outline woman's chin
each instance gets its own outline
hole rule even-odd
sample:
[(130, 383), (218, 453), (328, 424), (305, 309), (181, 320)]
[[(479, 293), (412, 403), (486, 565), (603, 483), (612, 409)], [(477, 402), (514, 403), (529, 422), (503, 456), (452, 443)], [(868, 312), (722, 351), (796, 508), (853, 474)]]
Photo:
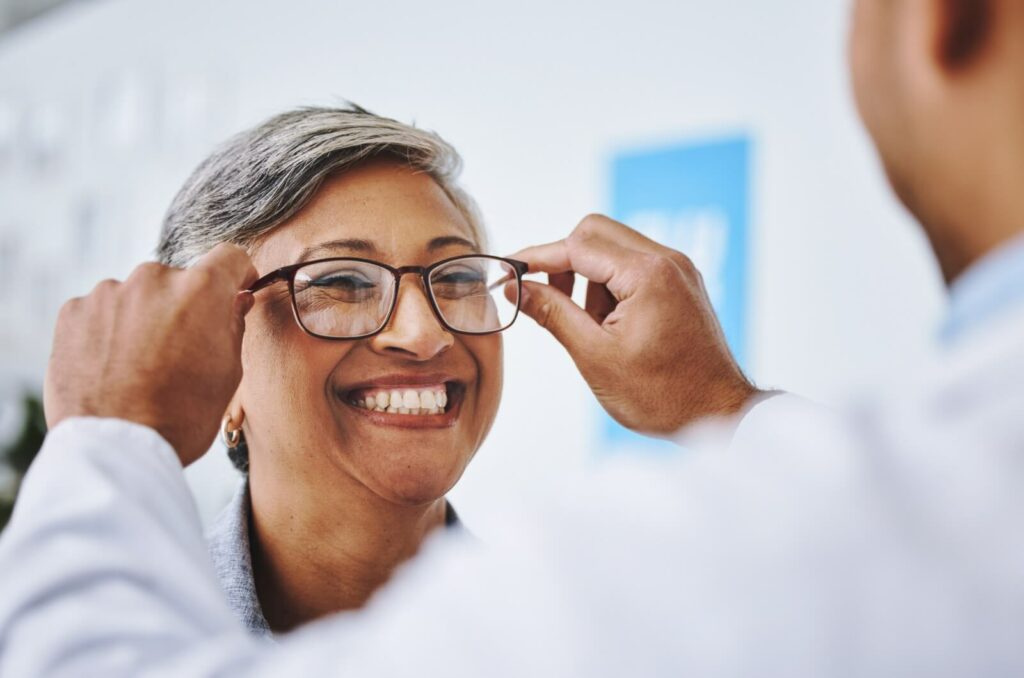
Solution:
[(412, 464), (396, 465), (391, 468), (375, 470), (367, 484), (374, 493), (390, 503), (405, 506), (418, 506), (431, 503), (445, 496), (455, 484), (461, 474), (452, 474), (450, 470)]

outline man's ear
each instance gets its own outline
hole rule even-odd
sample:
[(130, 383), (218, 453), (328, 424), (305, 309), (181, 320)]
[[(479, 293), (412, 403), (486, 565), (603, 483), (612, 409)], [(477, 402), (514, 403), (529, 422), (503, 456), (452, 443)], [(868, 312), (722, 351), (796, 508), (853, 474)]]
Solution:
[(931, 5), (935, 20), (932, 24), (936, 28), (935, 42), (936, 54), (939, 64), (948, 71), (958, 71), (971, 67), (984, 52), (993, 34), (997, 0), (925, 0)]

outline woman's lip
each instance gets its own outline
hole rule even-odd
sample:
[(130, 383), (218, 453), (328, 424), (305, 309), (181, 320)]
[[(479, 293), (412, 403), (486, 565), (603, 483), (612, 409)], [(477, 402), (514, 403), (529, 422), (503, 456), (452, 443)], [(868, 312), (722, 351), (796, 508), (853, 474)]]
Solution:
[(357, 388), (348, 390), (344, 392), (347, 400), (358, 400), (364, 398), (369, 394), (374, 394), (380, 392), (402, 392), (411, 390), (417, 392), (430, 390), (433, 391), (444, 391), (447, 393), (457, 388), (457, 382), (452, 382), (446, 383), (441, 382), (433, 384), (417, 385), (405, 384), (384, 386), (376, 385), (364, 388)]
[(462, 402), (461, 396), (450, 402), (448, 409), (444, 412), (434, 415), (417, 415), (383, 412), (363, 408), (343, 400), (343, 404), (376, 425), (408, 429), (438, 429), (449, 428), (454, 425), (458, 418)]
[(403, 387), (415, 389), (427, 386), (433, 386), (451, 382), (463, 383), (467, 381), (448, 374), (439, 373), (431, 374), (400, 374), (396, 373), (377, 377), (342, 387), (337, 391), (344, 392), (350, 392), (378, 388), (382, 389), (391, 388), (399, 389)]
[(398, 384), (383, 386), (377, 384), (366, 387), (358, 387), (343, 391), (336, 391), (337, 397), (349, 404), (363, 400), (372, 395), (377, 397), (381, 393), (390, 394), (390, 401), (396, 401), (396, 406), (401, 408), (402, 404), (395, 399), (411, 390), (421, 397), (422, 392), (430, 391), (440, 398), (442, 392), (449, 403), (458, 400), (467, 389), (465, 382), (452, 381), (427, 384)]

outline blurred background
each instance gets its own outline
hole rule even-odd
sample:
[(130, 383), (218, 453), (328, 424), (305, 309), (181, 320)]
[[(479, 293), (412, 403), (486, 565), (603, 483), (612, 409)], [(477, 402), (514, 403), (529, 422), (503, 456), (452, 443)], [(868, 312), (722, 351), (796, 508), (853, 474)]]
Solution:
[[(456, 146), (465, 159), (464, 184), (482, 208), (497, 254), (562, 237), (588, 212), (605, 211), (690, 254), (700, 265), (735, 350), (760, 386), (787, 388), (828, 404), (886, 378), (897, 367), (913, 363), (943, 313), (940, 280), (920, 234), (891, 196), (855, 114), (846, 75), (845, 34), (849, 6), (845, 0), (583, 1), (492, 3), (464, 0), (371, 2), (201, 0), (0, 0), (0, 435), (0, 502), (9, 501), (41, 434), (38, 398), (56, 312), (66, 298), (88, 292), (101, 278), (125, 276), (138, 262), (151, 258), (164, 209), (191, 170), (222, 139), (286, 108), (351, 100), (377, 113), (437, 131)], [(605, 419), (561, 348), (527, 318), (506, 333), (506, 391), (494, 431), (451, 498), (469, 527), (486, 538), (490, 517), (606, 454), (638, 453), (631, 439)], [(229, 497), (237, 478), (220, 448), (188, 471), (203, 517), (209, 519)]]

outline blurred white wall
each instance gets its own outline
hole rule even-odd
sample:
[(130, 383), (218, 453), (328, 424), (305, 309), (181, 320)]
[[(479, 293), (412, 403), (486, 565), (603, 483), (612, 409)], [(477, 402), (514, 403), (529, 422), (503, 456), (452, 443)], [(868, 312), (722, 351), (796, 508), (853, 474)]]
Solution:
[[(844, 36), (849, 4), (843, 0), (559, 2), (313, 2), (98, 0), (71, 5), (0, 38), (0, 375), (5, 391), (41, 381), (54, 315), (64, 297), (87, 292), (101, 277), (122, 276), (152, 252), (163, 211), (187, 174), (218, 140), (284, 108), (352, 100), (380, 113), (439, 131), (463, 153), (466, 185), (482, 206), (498, 253), (561, 237), (587, 212), (607, 210), (610, 158), (621, 148), (738, 132), (749, 134), (755, 143), (750, 338), (752, 374), (764, 385), (788, 388), (828, 402), (872, 383), (910, 361), (941, 315), (940, 283), (921, 236), (891, 197), (855, 116), (846, 77)], [(486, 535), (489, 512), (529, 500), (533, 490), (588, 462), (596, 406), (560, 347), (526, 318), (506, 335), (507, 384), (504, 402), (492, 434), (453, 497), (472, 529)], [(230, 492), (231, 473), (222, 454), (211, 455), (191, 474), (205, 513), (214, 511)]]

